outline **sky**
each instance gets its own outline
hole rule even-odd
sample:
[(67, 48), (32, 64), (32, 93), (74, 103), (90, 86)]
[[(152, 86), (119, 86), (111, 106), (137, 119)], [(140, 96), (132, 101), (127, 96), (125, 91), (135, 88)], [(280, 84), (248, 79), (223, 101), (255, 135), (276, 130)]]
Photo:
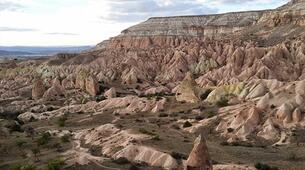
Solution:
[(0, 46), (66, 46), (89, 45), (93, 45), (114, 36), (118, 35), (123, 30), (138, 23), (146, 20), (150, 17), (159, 16), (194, 15), (221, 13), (236, 11), (271, 9), (278, 7), (288, 2), (290, 0), (0, 0)]

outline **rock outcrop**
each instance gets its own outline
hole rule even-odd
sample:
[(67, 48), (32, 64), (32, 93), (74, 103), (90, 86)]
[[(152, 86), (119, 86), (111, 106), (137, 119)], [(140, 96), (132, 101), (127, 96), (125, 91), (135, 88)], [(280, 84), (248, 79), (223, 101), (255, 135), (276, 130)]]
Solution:
[(213, 170), (213, 167), (212, 162), (209, 155), (208, 149), (206, 145), (206, 142), (203, 136), (201, 135), (195, 140), (193, 149), (190, 154), (185, 164), (185, 170)]
[(201, 100), (200, 97), (202, 89), (198, 86), (193, 77), (191, 73), (187, 73), (183, 81), (175, 88), (176, 98), (177, 101), (182, 101), (192, 103), (196, 103), (200, 101)]
[(100, 90), (99, 88), (99, 84), (96, 78), (97, 77), (90, 75), (92, 76), (90, 76), (86, 79), (86, 83), (85, 86), (86, 90), (91, 96), (95, 96), (99, 94)]
[(33, 99), (37, 100), (38, 99), (42, 98), (46, 90), (46, 88), (44, 84), (42, 79), (36, 79), (33, 85), (32, 91), (32, 95)]

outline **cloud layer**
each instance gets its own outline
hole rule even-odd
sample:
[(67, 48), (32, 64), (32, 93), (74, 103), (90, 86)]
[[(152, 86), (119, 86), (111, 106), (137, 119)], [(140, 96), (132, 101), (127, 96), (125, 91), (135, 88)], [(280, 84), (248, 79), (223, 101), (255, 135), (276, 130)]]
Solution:
[(203, 5), (201, 2), (194, 0), (162, 0), (164, 1), (158, 0), (144, 0), (146, 1), (140, 0), (113, 0), (108, 2), (109, 7), (110, 7), (108, 15), (101, 17), (105, 19), (117, 22), (133, 22), (145, 19), (149, 17), (156, 16), (164, 16), (185, 15), (204, 14), (213, 13), (217, 13), (217, 9)]

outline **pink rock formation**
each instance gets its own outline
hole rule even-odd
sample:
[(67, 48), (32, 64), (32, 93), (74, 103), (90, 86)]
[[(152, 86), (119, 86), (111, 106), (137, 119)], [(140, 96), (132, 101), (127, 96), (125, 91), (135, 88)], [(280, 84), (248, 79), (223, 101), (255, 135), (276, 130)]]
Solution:
[(206, 145), (206, 142), (203, 136), (201, 135), (195, 140), (193, 149), (190, 154), (185, 164), (185, 170), (212, 170), (213, 168), (212, 162), (209, 155), (208, 149)]
[(44, 92), (45, 94), (46, 89), (44, 85), (43, 80), (39, 78), (40, 79), (36, 79), (33, 85), (32, 91), (32, 95), (33, 99), (35, 99), (36, 100), (41, 98), (42, 97), (43, 97)]
[(99, 86), (98, 82), (96, 78), (97, 77), (90, 75), (92, 76), (90, 76), (86, 79), (86, 83), (85, 86), (86, 90), (91, 96), (95, 96), (98, 95), (99, 91), (100, 93)]

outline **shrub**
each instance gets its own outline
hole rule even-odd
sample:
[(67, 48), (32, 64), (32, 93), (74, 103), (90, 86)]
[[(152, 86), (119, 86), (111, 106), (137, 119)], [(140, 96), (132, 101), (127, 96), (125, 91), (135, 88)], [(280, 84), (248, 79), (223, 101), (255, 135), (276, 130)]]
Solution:
[(139, 131), (140, 132), (144, 134), (145, 134), (153, 136), (156, 135), (154, 133), (147, 130), (143, 128), (140, 128)]
[(47, 170), (59, 170), (63, 168), (61, 167), (65, 165), (65, 164), (63, 160), (59, 159), (55, 159), (50, 161), (49, 161), (47, 166)]
[(54, 150), (55, 148), (57, 152), (63, 152), (63, 148), (60, 143), (56, 142), (58, 143), (55, 143), (51, 146)]
[(161, 113), (157, 116), (160, 117), (168, 117), (169, 115), (165, 113)]
[(20, 150), (26, 143), (26, 142), (22, 140), (18, 140), (16, 141), (16, 145)]
[(159, 141), (161, 140), (159, 135), (156, 135), (152, 137), (152, 140)]
[(183, 124), (183, 128), (191, 127), (193, 125), (188, 121), (187, 121)]
[(290, 154), (289, 152), (288, 159), (290, 161), (297, 161), (298, 159), (296, 154), (292, 152)]
[(226, 141), (223, 141), (219, 144), (223, 146), (228, 146), (230, 144)]
[(260, 163), (256, 163), (255, 166), (256, 169), (259, 170), (278, 170), (278, 168), (276, 167), (272, 167), (266, 164)]
[(204, 119), (204, 117), (200, 115), (197, 115), (195, 118), (195, 120), (199, 121)]
[(223, 107), (228, 106), (228, 99), (227, 99), (223, 97), (218, 101), (217, 100), (216, 105), (219, 107)]
[(114, 160), (115, 163), (122, 165), (130, 163), (129, 160), (123, 157), (121, 157), (119, 158)]
[(66, 119), (67, 121), (67, 117), (68, 116), (64, 115), (60, 117), (57, 121), (58, 126), (60, 127), (64, 127), (65, 125)]
[(187, 159), (187, 156), (181, 153), (180, 153), (173, 151), (172, 151), (170, 155), (174, 158), (178, 160), (183, 159)]
[(20, 124), (16, 121), (10, 121), (4, 126), (7, 128), (8, 128), (10, 133), (15, 132), (21, 132), (22, 131), (21, 128)]
[(38, 168), (36, 166), (32, 165), (21, 165), (17, 164), (19, 165), (14, 165), (8, 169), (12, 170), (35, 170)]
[(226, 130), (230, 133), (231, 133), (235, 130), (233, 128), (229, 128)]
[(35, 148), (31, 149), (31, 150), (35, 158), (35, 160), (39, 160), (37, 158), (37, 155), (40, 153), (40, 149), (38, 148)]
[(209, 95), (212, 91), (211, 89), (207, 89), (203, 94), (201, 94), (200, 98), (201, 100), (205, 100)]
[(37, 144), (40, 145), (46, 145), (51, 139), (51, 134), (48, 132), (44, 132), (37, 140)]
[(217, 114), (213, 111), (211, 111), (207, 113), (208, 118), (211, 118), (215, 116)]
[(66, 143), (70, 142), (70, 135), (68, 134), (66, 134), (60, 138), (62, 143)]
[(89, 149), (89, 153), (94, 156), (102, 156), (102, 151), (101, 153), (102, 149), (102, 148), (98, 146), (91, 146)]

